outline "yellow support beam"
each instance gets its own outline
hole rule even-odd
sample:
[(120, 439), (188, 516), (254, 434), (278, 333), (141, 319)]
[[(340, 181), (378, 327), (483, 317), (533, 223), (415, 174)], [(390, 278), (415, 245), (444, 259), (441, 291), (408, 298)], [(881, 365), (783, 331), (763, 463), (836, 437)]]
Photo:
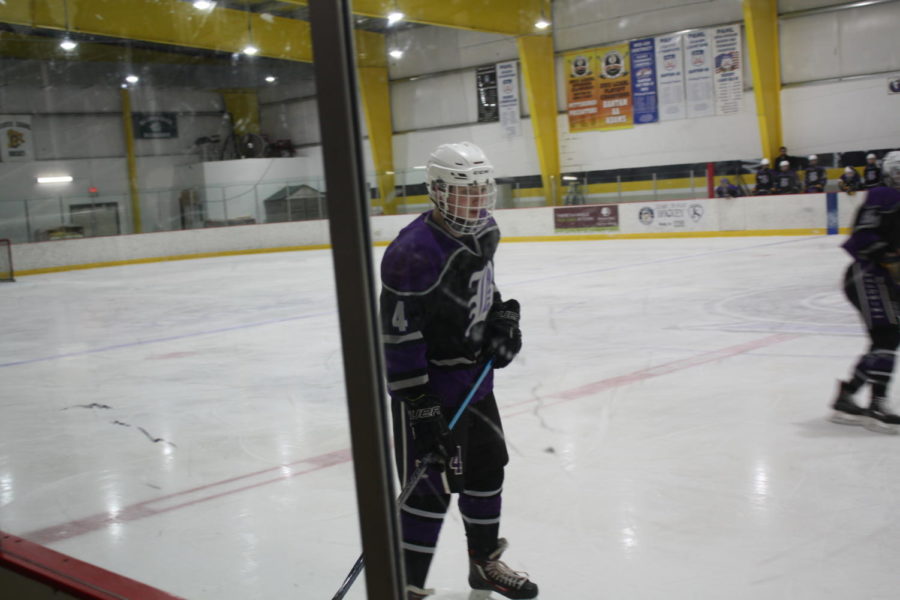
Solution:
[(133, 233), (142, 233), (142, 226), (141, 205), (138, 184), (133, 127), (130, 90), (126, 87), (120, 90), (122, 109), (123, 131), (125, 140), (129, 188), (131, 205), (133, 228)]
[(13, 2), (0, 2), (0, 22), (29, 26), (40, 29), (70, 30), (75, 32), (232, 53), (239, 53), (249, 42), (259, 48), (259, 55), (279, 59), (312, 62), (312, 49), (309, 22), (268, 15), (264, 18), (260, 15), (244, 11), (220, 8), (207, 12), (195, 10), (191, 3), (180, 0), (68, 0), (68, 27), (65, 20), (65, 0), (18, 0)]
[(773, 158), (778, 155), (778, 149), (783, 145), (782, 136), (782, 119), (780, 103), (781, 82), (778, 25), (777, 0), (743, 0), (744, 21), (748, 39), (750, 59), (758, 117), (762, 155), (766, 157)]
[(233, 131), (237, 138), (249, 133), (257, 134), (261, 133), (259, 104), (258, 96), (255, 90), (249, 89), (241, 90), (219, 90), (224, 102), (226, 110), (231, 116)]
[(525, 36), (517, 39), (520, 59), (522, 67), (535, 139), (535, 143), (540, 164), (544, 194), (548, 205), (555, 205), (560, 203), (560, 164), (557, 119), (557, 104), (554, 49), (552, 36), (547, 35), (540, 36)]
[(397, 206), (393, 160), (393, 135), (390, 88), (384, 36), (363, 31), (357, 31), (355, 37), (358, 77), (362, 101), (377, 184), (379, 191), (379, 197), (373, 204), (382, 209), (383, 214), (396, 214)]

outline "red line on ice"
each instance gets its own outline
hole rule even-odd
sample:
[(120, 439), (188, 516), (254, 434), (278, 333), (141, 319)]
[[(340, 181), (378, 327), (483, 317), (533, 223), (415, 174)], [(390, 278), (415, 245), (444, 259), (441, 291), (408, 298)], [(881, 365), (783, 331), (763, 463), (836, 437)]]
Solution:
[[(48, 544), (87, 534), (112, 524), (139, 520), (240, 492), (349, 462), (352, 456), (348, 448), (278, 466), (173, 493), (125, 507), (115, 515), (102, 513), (22, 534), (21, 537), (39, 544)], [(544, 408), (590, 396), (606, 390), (661, 376), (732, 357), (799, 337), (797, 334), (775, 334), (763, 338), (636, 371), (632, 373), (600, 380), (549, 396), (543, 403)], [(301, 466), (307, 468), (234, 488), (230, 488), (193, 499), (160, 508), (151, 506), (168, 500), (229, 484), (268, 473), (278, 472), (287, 467)], [(504, 406), (504, 417), (511, 417), (531, 412), (533, 407), (515, 408), (537, 403), (536, 398)]]

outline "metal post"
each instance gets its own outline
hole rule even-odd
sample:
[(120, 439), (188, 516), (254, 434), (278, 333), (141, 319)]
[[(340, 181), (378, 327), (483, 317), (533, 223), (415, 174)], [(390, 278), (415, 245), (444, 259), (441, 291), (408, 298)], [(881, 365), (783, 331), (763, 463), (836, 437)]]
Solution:
[(309, 5), (314, 56), (321, 57), (314, 65), (326, 181), (329, 221), (339, 316), (361, 538), (366, 561), (367, 594), (370, 600), (398, 600), (402, 597), (405, 579), (400, 558), (399, 521), (395, 499), (395, 488), (390, 468), (391, 452), (388, 443), (385, 392), (372, 258), (367, 194), (358, 109), (359, 101), (354, 69), (355, 57), (349, 0), (310, 0)]
[(658, 200), (658, 199), (657, 176), (655, 172), (652, 174), (653, 188), (653, 193), (654, 201)]
[(617, 188), (618, 202), (621, 203), (622, 201), (622, 188), (621, 175), (617, 175), (616, 177), (617, 183)]
[(26, 236), (27, 242), (32, 242), (32, 230), (30, 222), (30, 215), (28, 205), (28, 199), (23, 200), (25, 215)]
[(695, 174), (693, 169), (690, 170), (691, 192), (691, 198), (696, 198), (695, 179)]

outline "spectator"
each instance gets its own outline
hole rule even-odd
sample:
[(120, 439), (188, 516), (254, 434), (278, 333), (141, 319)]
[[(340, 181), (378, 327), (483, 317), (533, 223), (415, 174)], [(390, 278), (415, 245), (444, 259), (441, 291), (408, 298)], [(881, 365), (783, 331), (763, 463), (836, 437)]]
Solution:
[(756, 179), (756, 184), (754, 190), (754, 195), (768, 195), (772, 193), (772, 190), (774, 175), (772, 171), (769, 167), (770, 163), (768, 158), (763, 158), (757, 170)]
[(715, 190), (717, 198), (736, 198), (744, 195), (741, 188), (735, 185), (731, 184), (728, 178), (724, 177), (720, 180), (720, 185)]
[(818, 165), (817, 155), (810, 155), (808, 158), (809, 164), (805, 172), (804, 179), (804, 191), (807, 193), (823, 193), (827, 182), (827, 174), (825, 169)]
[(839, 186), (840, 190), (849, 194), (852, 195), (862, 187), (860, 177), (856, 170), (849, 166), (846, 166), (844, 174), (841, 175), (839, 182)]
[(791, 170), (795, 170), (797, 165), (795, 159), (787, 154), (787, 148), (783, 146), (779, 148), (779, 155), (776, 157), (775, 162), (776, 165), (780, 165), (784, 161), (788, 162)]
[(864, 170), (863, 181), (863, 188), (868, 189), (881, 186), (882, 184), (881, 168), (879, 167), (876, 155), (870, 152), (867, 156), (867, 163)]
[(781, 160), (779, 163), (779, 170), (775, 176), (774, 194), (792, 194), (800, 192), (799, 180), (796, 174), (792, 169), (788, 160)]

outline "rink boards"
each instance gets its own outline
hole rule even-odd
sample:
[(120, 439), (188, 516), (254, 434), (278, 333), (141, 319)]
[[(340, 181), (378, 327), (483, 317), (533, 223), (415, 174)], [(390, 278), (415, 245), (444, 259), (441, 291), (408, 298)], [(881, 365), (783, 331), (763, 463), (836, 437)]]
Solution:
[[(546, 241), (584, 239), (727, 236), (736, 235), (821, 235), (829, 232), (829, 217), (832, 231), (850, 226), (856, 208), (865, 197), (864, 193), (853, 196), (834, 194), (829, 205), (828, 194), (813, 194), (725, 199), (697, 199), (567, 207), (543, 207), (495, 211), (495, 216), (506, 241)], [(318, 220), (298, 222), (241, 226), (33, 243), (13, 246), (16, 276), (67, 270), (206, 257), (329, 248), (328, 221)], [(372, 240), (377, 244), (388, 243), (415, 215), (374, 216), (371, 221)]]

